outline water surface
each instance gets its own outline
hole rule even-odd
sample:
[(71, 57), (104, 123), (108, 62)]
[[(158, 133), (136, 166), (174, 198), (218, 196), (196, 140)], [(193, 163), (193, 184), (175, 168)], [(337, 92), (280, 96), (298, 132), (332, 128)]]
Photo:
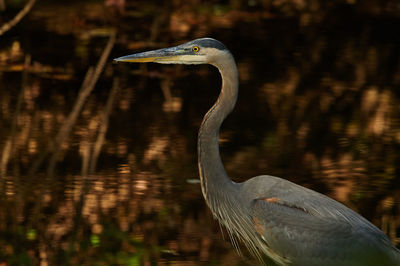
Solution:
[[(158, 3), (109, 1), (61, 2), (43, 1), (19, 24), (0, 38), (0, 262), (12, 265), (252, 265), (249, 257), (240, 258), (230, 244), (228, 237), (214, 220), (203, 199), (198, 181), (196, 137), (203, 116), (218, 96), (220, 84), (219, 72), (211, 66), (135, 65), (113, 63), (112, 58), (139, 51), (175, 45), (191, 39), (207, 36), (219, 39), (231, 50), (237, 60), (241, 85), (237, 107), (224, 123), (221, 135), (221, 155), (228, 173), (237, 182), (261, 174), (268, 174), (282, 177), (330, 196), (360, 213), (386, 233), (398, 246), (400, 193), (400, 89), (400, 12), (394, 4), (389, 8), (357, 4), (304, 6), (251, 3), (215, 1), (211, 4), (198, 4), (196, 0), (180, 5)], [(95, 67), (114, 31), (116, 39), (99, 78), (73, 119), (74, 107), (82, 98), (80, 91), (89, 67)], [(20, 8), (4, 10), (4, 18), (11, 18)]]

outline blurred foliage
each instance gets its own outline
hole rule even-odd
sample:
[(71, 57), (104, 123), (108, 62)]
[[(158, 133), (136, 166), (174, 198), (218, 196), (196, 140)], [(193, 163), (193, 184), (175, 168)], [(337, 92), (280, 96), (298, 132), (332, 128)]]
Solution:
[[(219, 74), (209, 66), (112, 65), (110, 57), (94, 90), (85, 103), (68, 139), (61, 144), (54, 172), (48, 171), (52, 154), (42, 155), (52, 144), (80, 96), (79, 92), (88, 69), (96, 64), (104, 49), (111, 31), (118, 30), (117, 41), (111, 56), (116, 57), (136, 51), (173, 45), (198, 37), (209, 36), (222, 40), (235, 56), (240, 73), (241, 87), (237, 108), (224, 124), (221, 134), (221, 153), (229, 174), (238, 182), (260, 174), (273, 174), (317, 190), (343, 202), (366, 217), (388, 234), (395, 243), (399, 243), (400, 121), (400, 5), (398, 1), (356, 0), (338, 1), (260, 0), (200, 1), (196, 0), (152, 1), (105, 0), (101, 1), (39, 1), (26, 19), (6, 34), (0, 43), (0, 265), (199, 265), (252, 265), (246, 258), (240, 260), (228, 241), (223, 240), (219, 229), (203, 201), (197, 178), (196, 149), (196, 134), (202, 118), (218, 94)], [(4, 7), (0, 17), (1, 23), (13, 16), (24, 3), (19, 1), (0, 1)], [(101, 146), (100, 157), (95, 156), (95, 149)], [(105, 142), (97, 146), (102, 135)]]

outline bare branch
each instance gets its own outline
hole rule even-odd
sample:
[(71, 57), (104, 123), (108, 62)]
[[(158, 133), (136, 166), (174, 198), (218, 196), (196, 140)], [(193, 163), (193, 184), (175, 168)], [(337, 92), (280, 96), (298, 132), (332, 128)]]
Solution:
[(2, 35), (13, 27), (22, 20), (22, 19), (32, 8), (36, 0), (29, 0), (27, 4), (24, 7), (13, 19), (8, 22), (4, 24), (0, 27), (0, 36)]

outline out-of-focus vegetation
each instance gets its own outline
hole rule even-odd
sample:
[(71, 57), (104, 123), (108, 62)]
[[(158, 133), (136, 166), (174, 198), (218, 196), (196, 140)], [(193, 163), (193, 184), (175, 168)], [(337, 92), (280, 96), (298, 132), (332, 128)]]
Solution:
[[(400, 224), (400, 51), (400, 5), (398, 1), (352, 0), (342, 1), (260, 0), (200, 1), (196, 0), (152, 1), (107, 0), (103, 1), (48, 1), (37, 1), (32, 10), (18, 23), (2, 35), (0, 41), (0, 265), (199, 265), (228, 265), (249, 263), (247, 257), (240, 260), (228, 241), (224, 240), (202, 198), (197, 178), (196, 149), (196, 132), (205, 113), (217, 96), (220, 83), (217, 71), (209, 66), (117, 65), (112, 63), (112, 58), (141, 50), (171, 46), (194, 38), (208, 36), (221, 40), (233, 53), (238, 63), (241, 85), (237, 108), (224, 124), (221, 134), (222, 157), (229, 173), (237, 182), (259, 174), (270, 174), (283, 177), (331, 196), (361, 213), (385, 232), (398, 245)], [(0, 24), (10, 22), (29, 1), (0, 1)]]

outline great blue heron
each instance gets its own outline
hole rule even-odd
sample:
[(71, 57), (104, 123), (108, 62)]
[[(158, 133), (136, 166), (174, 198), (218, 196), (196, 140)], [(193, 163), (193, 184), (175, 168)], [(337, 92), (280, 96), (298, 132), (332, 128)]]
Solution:
[(234, 246), (238, 245), (235, 239), (240, 239), (262, 263), (262, 257), (266, 255), (279, 265), (313, 265), (324, 266), (333, 265), (338, 266), (349, 265), (366, 266), (400, 265), (400, 253), (384, 233), (360, 215), (338, 202), (322, 194), (277, 177), (265, 175), (254, 177), (242, 183), (233, 182), (226, 173), (219, 154), (219, 132), (221, 124), (235, 106), (238, 92), (238, 72), (232, 53), (220, 42), (211, 38), (201, 38), (177, 46), (120, 57), (114, 60), (124, 62), (151, 62), (167, 64), (210, 64), (217, 67), (222, 77), (222, 88), (217, 101), (204, 117), (198, 136), (198, 163), (202, 193), (213, 214), (229, 233)]

